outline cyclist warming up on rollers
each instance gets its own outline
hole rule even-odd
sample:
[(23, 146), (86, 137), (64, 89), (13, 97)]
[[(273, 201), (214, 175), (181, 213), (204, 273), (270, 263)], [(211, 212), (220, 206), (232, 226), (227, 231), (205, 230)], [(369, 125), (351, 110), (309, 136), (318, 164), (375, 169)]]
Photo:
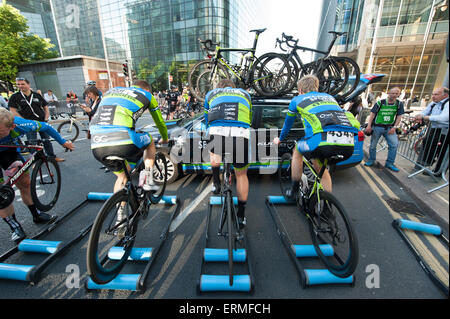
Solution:
[(147, 81), (137, 80), (132, 87), (117, 87), (110, 90), (105, 94), (90, 124), (91, 137), (91, 147), (94, 157), (114, 173), (117, 177), (114, 187), (114, 192), (121, 190), (127, 182), (125, 174), (116, 162), (107, 159), (108, 156), (116, 156), (124, 158), (129, 162), (137, 161), (143, 154), (145, 169), (140, 172), (140, 185), (146, 191), (156, 191), (159, 187), (154, 183), (152, 169), (154, 165), (156, 150), (154, 141), (149, 133), (135, 131), (135, 124), (139, 117), (148, 109), (161, 135), (160, 143), (168, 143), (167, 129), (155, 98), (150, 92), (151, 88)]
[(208, 128), (208, 133), (211, 137), (211, 141), (208, 144), (212, 169), (213, 181), (213, 194), (220, 194), (220, 166), (222, 157), (226, 152), (231, 154), (236, 177), (236, 185), (238, 201), (238, 210), (237, 215), (239, 224), (242, 229), (246, 225), (245, 208), (248, 196), (249, 184), (247, 173), (247, 169), (249, 165), (249, 157), (248, 153), (249, 149), (250, 127), (252, 116), (252, 107), (250, 95), (244, 90), (236, 87), (233, 81), (228, 79), (224, 79), (217, 84), (216, 88), (207, 93), (205, 97), (205, 118)]
[[(304, 77), (298, 81), (298, 86), (299, 96), (295, 97), (290, 103), (286, 119), (279, 138), (275, 138), (273, 142), (277, 145), (286, 138), (295, 120), (297, 114), (300, 114), (305, 131), (305, 136), (297, 142), (296, 147), (293, 152), (291, 169), (292, 175), (292, 185), (291, 189), (286, 191), (287, 198), (293, 199), (298, 190), (303, 171), (303, 156), (313, 159), (314, 168), (319, 172), (322, 165), (321, 159), (330, 159), (328, 163), (334, 163), (345, 160), (353, 155), (354, 147), (354, 134), (357, 134), (360, 124), (351, 113), (342, 110), (336, 101), (331, 95), (318, 92), (319, 85), (319, 81), (317, 77), (311, 75)], [(328, 170), (325, 170), (321, 180), (325, 191), (332, 192), (332, 181)], [(341, 157), (336, 160), (336, 156)]]
[[(0, 145), (5, 145), (18, 144), (17, 138), (29, 132), (45, 132), (53, 138), (64, 147), (70, 150), (75, 149), (70, 141), (67, 141), (60, 136), (58, 132), (45, 122), (34, 121), (16, 117), (10, 112), (4, 108), (0, 108)], [(27, 171), (15, 182), (20, 192), (22, 200), (32, 214), (34, 223), (47, 223), (55, 217), (38, 210), (33, 203), (30, 190), (30, 177)], [(25, 160), (16, 148), (0, 148), (0, 185), (4, 182), (1, 169), (5, 170), (5, 175), (12, 176), (18, 171), (25, 161)], [(8, 225), (12, 231), (11, 239), (17, 243), (24, 239), (26, 235), (22, 227), (16, 218), (13, 204), (10, 205), (0, 210), (0, 216)]]

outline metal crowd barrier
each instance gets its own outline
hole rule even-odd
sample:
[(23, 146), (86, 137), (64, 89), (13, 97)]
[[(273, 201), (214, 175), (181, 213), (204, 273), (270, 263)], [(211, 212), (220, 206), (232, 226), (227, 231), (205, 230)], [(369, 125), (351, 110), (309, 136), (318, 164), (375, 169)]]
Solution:
[(446, 173), (449, 167), (448, 134), (448, 127), (444, 128), (435, 128), (429, 124), (414, 132), (410, 131), (400, 136), (397, 154), (401, 156), (414, 164), (416, 171), (408, 176), (409, 179), (416, 175), (424, 172), (433, 178), (437, 183), (439, 176), (445, 183), (433, 189), (428, 190), (428, 194), (449, 185), (448, 179), (446, 177)]
[(58, 115), (62, 113), (67, 113), (73, 115), (74, 115), (78, 112), (84, 113), (83, 109), (81, 109), (80, 104), (80, 102), (55, 101), (57, 102), (50, 102), (48, 105), (50, 116), (54, 116)]

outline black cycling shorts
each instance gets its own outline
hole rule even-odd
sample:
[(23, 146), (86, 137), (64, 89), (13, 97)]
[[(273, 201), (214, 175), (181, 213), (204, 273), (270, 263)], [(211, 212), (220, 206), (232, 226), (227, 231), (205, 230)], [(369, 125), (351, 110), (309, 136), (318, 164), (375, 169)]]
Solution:
[(177, 107), (177, 101), (169, 101), (171, 100), (168, 101), (169, 113), (175, 112), (175, 111)]
[[(323, 163), (324, 159), (328, 159), (328, 164), (335, 164), (339, 162), (344, 161), (351, 157), (354, 151), (354, 146), (329, 145), (325, 145), (323, 146), (319, 146), (311, 152), (304, 153), (303, 155), (309, 160), (314, 159), (320, 159)], [(337, 158), (334, 156), (338, 155), (341, 157)]]
[(211, 135), (210, 141), (207, 145), (207, 147), (211, 153), (222, 156), (222, 163), (224, 156), (229, 156), (235, 169), (239, 170), (245, 168), (249, 166), (249, 139), (242, 137), (227, 137), (220, 135)]
[(100, 162), (108, 169), (116, 174), (123, 172), (123, 168), (120, 161), (111, 160), (105, 159), (109, 156), (117, 156), (126, 159), (127, 163), (136, 163), (141, 158), (146, 147), (141, 149), (133, 144), (125, 144), (127, 145), (122, 145), (99, 147), (92, 150), (94, 157)]
[(3, 183), (3, 173), (1, 169), (6, 170), (8, 169), (10, 165), (16, 161), (20, 161), (25, 164), (25, 160), (21, 154), (17, 152), (17, 149), (13, 148), (9, 148), (4, 151), (0, 152), (0, 182)]

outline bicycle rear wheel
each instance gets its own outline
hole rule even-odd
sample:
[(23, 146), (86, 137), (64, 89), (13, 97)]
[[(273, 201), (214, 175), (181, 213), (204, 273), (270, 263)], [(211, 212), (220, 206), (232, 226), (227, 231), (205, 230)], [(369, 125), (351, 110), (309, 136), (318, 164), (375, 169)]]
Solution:
[(79, 134), (79, 128), (77, 124), (76, 123), (72, 123), (70, 120), (66, 120), (59, 125), (57, 129), (58, 133), (60, 133), (63, 138), (72, 142), (74, 142), (77, 138)]
[(158, 152), (155, 157), (155, 160), (153, 170), (153, 175), (154, 181), (158, 184), (159, 188), (158, 191), (150, 193), (149, 196), (150, 201), (154, 204), (157, 204), (161, 200), (165, 190), (167, 182), (168, 172), (167, 162), (165, 154), (161, 152)]
[[(93, 224), (89, 239), (87, 251), (87, 264), (88, 274), (95, 283), (100, 284), (105, 284), (111, 281), (119, 274), (131, 252), (134, 244), (135, 236), (137, 229), (137, 222), (136, 218), (137, 204), (133, 204), (131, 195), (127, 194), (127, 190), (122, 190), (112, 195), (105, 203), (100, 210)], [(123, 248), (123, 255), (116, 261), (111, 261), (108, 257), (110, 249), (119, 246)], [(123, 216), (127, 216), (119, 222), (117, 218), (119, 207), (123, 207)], [(124, 237), (119, 236), (120, 232)]]
[(227, 233), (228, 239), (228, 255), (229, 277), (229, 285), (232, 286), (233, 284), (233, 250), (236, 248), (234, 247), (235, 241), (234, 243), (235, 238), (233, 228), (233, 201), (232, 197), (231, 192), (227, 192), (226, 195), (226, 201), (227, 205), (226, 209), (227, 219), (227, 229), (228, 235)]
[(340, 91), (331, 95), (337, 95), (336, 97), (342, 100), (347, 97), (354, 92), (357, 87), (359, 83), (360, 77), (360, 69), (357, 63), (353, 59), (346, 57), (333, 57), (334, 61), (345, 65), (348, 73), (348, 80), (343, 88), (339, 90)]
[[(310, 221), (309, 225), (313, 244), (317, 254), (330, 272), (339, 277), (345, 278), (353, 274), (357, 266), (359, 254), (357, 237), (353, 230), (351, 223), (343, 207), (334, 195), (325, 191), (320, 191), (320, 201), (317, 200), (317, 195), (316, 193), (310, 201), (308, 217)], [(329, 257), (325, 256), (318, 246), (322, 244), (328, 244), (332, 246), (334, 251), (334, 255)]]
[(253, 70), (253, 83), (255, 81), (264, 94), (264, 96), (272, 97), (284, 94), (291, 81), (291, 71), (288, 60), (282, 55), (275, 53), (267, 53), (260, 57), (258, 63), (255, 63)]
[(41, 159), (37, 160), (31, 174), (30, 185), (31, 197), (37, 209), (43, 212), (49, 211), (56, 203), (59, 197), (61, 186), (61, 175), (59, 166), (55, 160), (51, 158), (47, 158), (46, 160)]

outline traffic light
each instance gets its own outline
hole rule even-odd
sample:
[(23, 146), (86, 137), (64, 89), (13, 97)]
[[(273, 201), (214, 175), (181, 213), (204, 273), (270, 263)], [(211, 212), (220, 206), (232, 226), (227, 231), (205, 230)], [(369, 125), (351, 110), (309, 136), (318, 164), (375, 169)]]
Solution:
[(128, 77), (129, 73), (128, 64), (126, 61), (124, 64), (123, 62), (123, 72), (125, 77)]

